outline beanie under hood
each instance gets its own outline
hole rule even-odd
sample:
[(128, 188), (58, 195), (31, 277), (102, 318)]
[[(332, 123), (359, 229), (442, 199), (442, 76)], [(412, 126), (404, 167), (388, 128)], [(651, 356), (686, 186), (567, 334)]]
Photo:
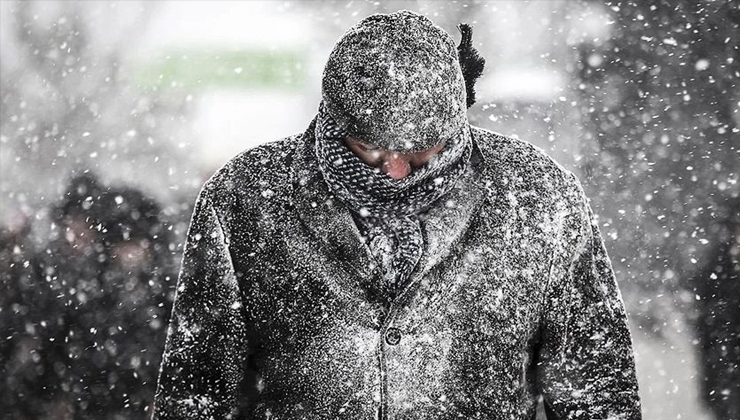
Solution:
[(455, 44), (450, 35), (423, 16), (407, 11), (391, 14), (376, 14), (362, 20), (340, 39), (331, 53), (323, 74), (322, 89), (323, 101), (334, 120), (353, 136), (386, 149), (407, 152), (425, 150), (458, 134), (467, 123), (466, 110), (466, 88)]

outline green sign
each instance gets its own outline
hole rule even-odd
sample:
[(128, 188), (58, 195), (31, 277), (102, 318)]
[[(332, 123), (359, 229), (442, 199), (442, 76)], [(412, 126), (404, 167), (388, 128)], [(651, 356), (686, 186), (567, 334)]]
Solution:
[(291, 90), (300, 88), (304, 85), (306, 77), (306, 60), (304, 55), (295, 51), (275, 50), (196, 51), (186, 50), (162, 54), (136, 73), (136, 83), (142, 87), (173, 88), (192, 88), (216, 86), (233, 87), (260, 87)]

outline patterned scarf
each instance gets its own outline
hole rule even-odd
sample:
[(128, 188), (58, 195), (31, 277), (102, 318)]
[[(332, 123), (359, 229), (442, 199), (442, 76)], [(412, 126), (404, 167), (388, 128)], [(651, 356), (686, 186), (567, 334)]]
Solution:
[(465, 127), (458, 138), (448, 140), (444, 149), (423, 166), (412, 171), (410, 175), (400, 180), (395, 180), (364, 162), (344, 144), (344, 139), (350, 135), (333, 120), (321, 104), (316, 127), (316, 153), (320, 169), (332, 193), (352, 210), (354, 218), (372, 254), (382, 271), (385, 284), (381, 285), (388, 297), (394, 298), (420, 259), (424, 246), (419, 217), (434, 202), (451, 189), (467, 168), (471, 156), (472, 146), (469, 129)]

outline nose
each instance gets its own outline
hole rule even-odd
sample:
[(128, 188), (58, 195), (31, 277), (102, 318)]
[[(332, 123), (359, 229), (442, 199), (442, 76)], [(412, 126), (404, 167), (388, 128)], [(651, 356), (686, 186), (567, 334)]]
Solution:
[(393, 179), (398, 180), (402, 179), (409, 175), (411, 171), (411, 167), (409, 161), (409, 157), (399, 153), (388, 153), (383, 160), (381, 170), (387, 175)]

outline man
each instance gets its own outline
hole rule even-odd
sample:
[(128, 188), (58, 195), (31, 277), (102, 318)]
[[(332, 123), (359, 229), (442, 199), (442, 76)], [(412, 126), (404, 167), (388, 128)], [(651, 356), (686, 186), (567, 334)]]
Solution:
[(457, 50), (451, 37), (427, 19), (411, 12), (366, 17), (339, 40), (325, 65), (319, 114), (305, 133), (246, 151), (229, 162), (203, 188), (193, 214), (155, 400), (154, 418), (401, 419), (532, 419), (541, 395), (551, 419), (640, 419), (632, 349), (623, 306), (597, 227), (576, 178), (531, 145), (468, 125), (466, 113), (482, 63), (471, 46), (469, 27), (462, 26), (463, 40)]

